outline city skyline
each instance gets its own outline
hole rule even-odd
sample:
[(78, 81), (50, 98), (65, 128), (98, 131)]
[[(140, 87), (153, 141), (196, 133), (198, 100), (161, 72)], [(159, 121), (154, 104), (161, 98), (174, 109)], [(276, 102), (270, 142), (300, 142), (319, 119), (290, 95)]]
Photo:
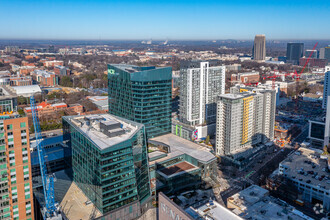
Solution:
[[(0, 39), (65, 39), (80, 40), (97, 39), (101, 40), (110, 39), (120, 39), (124, 40), (141, 39), (204, 40), (231, 39), (252, 39), (257, 34), (265, 34), (268, 39), (330, 39), (330, 31), (325, 28), (330, 16), (327, 12), (330, 8), (330, 3), (326, 1), (318, 1), (317, 5), (307, 1), (292, 1), (288, 2), (282, 1), (271, 2), (253, 1), (246, 2), (237, 0), (229, 2), (217, 1), (196, 1), (192, 3), (188, 1), (163, 1), (153, 2), (145, 0), (140, 2), (130, 1), (124, 3), (117, 1), (108, 2), (99, 0), (91, 2), (65, 1), (37, 1), (14, 1), (1, 3), (3, 13), (0, 18), (5, 21), (0, 35)], [(202, 29), (206, 31), (196, 31)]]

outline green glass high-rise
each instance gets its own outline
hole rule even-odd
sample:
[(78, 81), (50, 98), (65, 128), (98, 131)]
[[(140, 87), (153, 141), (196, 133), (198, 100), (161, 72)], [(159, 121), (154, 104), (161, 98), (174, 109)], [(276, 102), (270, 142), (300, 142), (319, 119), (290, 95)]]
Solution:
[(132, 120), (145, 125), (148, 137), (150, 138), (169, 133), (171, 132), (171, 107), (172, 85), (172, 67), (167, 67), (157, 68), (153, 66), (145, 67), (141, 67), (133, 65), (119, 64), (109, 64), (108, 67), (109, 113)]
[(111, 215), (120, 216), (120, 219), (132, 219), (138, 217), (150, 202), (151, 198), (150, 187), (150, 179), (148, 165), (147, 147), (145, 129), (144, 125), (132, 121), (108, 114), (102, 114), (98, 115), (78, 116), (67, 116), (63, 117), (63, 135), (64, 141), (72, 150), (72, 160), (73, 180), (77, 185), (104, 216)]

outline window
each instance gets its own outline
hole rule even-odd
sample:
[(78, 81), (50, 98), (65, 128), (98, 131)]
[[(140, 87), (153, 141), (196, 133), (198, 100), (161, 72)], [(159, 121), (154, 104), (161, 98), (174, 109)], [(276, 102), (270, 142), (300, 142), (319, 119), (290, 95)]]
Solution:
[(25, 128), (26, 126), (26, 122), (21, 122), (20, 125), (21, 128)]
[(7, 125), (7, 130), (12, 130), (13, 127), (12, 124), (8, 124), (10, 125)]

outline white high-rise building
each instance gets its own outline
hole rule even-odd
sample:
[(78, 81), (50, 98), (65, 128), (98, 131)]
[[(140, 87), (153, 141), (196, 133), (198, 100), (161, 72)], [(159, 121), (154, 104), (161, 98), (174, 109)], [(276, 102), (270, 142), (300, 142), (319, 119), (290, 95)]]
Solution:
[(249, 157), (253, 153), (256, 148), (251, 147), (261, 143), (265, 143), (274, 139), (275, 114), (276, 106), (276, 91), (258, 87), (256, 88), (241, 88), (239, 92), (235, 93), (220, 95), (218, 99), (217, 108), (216, 142), (216, 155), (223, 156), (236, 160)]
[(211, 124), (216, 122), (216, 104), (218, 96), (225, 93), (225, 66), (210, 66), (210, 62), (192, 62), (187, 65), (182, 67), (180, 71), (180, 95), (179, 117), (180, 121), (191, 126)]
[(327, 104), (328, 96), (330, 96), (330, 66), (326, 66), (325, 68), (324, 85), (323, 98), (322, 107), (323, 109), (327, 109)]

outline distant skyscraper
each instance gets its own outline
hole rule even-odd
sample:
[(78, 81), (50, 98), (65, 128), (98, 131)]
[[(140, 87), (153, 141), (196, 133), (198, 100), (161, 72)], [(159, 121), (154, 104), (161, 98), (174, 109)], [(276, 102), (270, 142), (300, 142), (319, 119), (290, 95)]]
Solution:
[[(99, 115), (77, 116), (69, 116), (63, 117), (63, 136), (64, 140), (72, 150), (72, 160), (73, 180), (100, 212), (104, 215), (105, 219), (134, 219), (142, 214), (142, 209), (147, 210), (146, 206), (150, 205), (151, 196), (146, 134), (144, 125), (125, 119), (108, 114), (101, 114)], [(110, 215), (110, 218), (105, 217)]]
[(253, 53), (254, 60), (265, 60), (266, 52), (266, 42), (265, 35), (256, 35), (254, 40)]
[(141, 123), (145, 125), (147, 133), (150, 138), (169, 133), (171, 132), (171, 111), (172, 107), (171, 103), (172, 97), (172, 71), (171, 67), (167, 67), (157, 68), (153, 66), (147, 67), (141, 67), (133, 65), (117, 64), (108, 64), (108, 79), (109, 101), (109, 113)]
[(326, 66), (325, 68), (324, 85), (323, 99), (322, 106), (323, 109), (327, 109), (327, 106), (328, 96), (330, 96), (330, 66)]
[(299, 60), (302, 56), (303, 57), (304, 48), (304, 44), (302, 43), (288, 43), (287, 46), (287, 50), (286, 54), (287, 58), (287, 63), (290, 63), (294, 65), (298, 65), (299, 64)]
[(326, 59), (328, 64), (329, 62), (330, 64), (330, 46), (326, 47), (325, 48), (324, 55), (324, 59)]
[(325, 48), (320, 48), (319, 55), (318, 59), (319, 58), (320, 59), (324, 59), (325, 55)]
[(308, 58), (309, 57), (311, 53), (313, 53), (310, 58), (317, 58), (318, 53), (317, 50), (306, 50), (305, 53), (305, 57)]
[[(216, 119), (216, 102), (218, 96), (225, 93), (225, 66), (216, 66), (210, 67), (210, 62), (203, 62), (197, 61), (191, 64), (181, 65), (183, 66), (180, 71), (180, 104), (179, 108), (180, 116), (180, 121), (187, 124), (194, 126), (195, 125), (200, 125), (206, 122), (208, 124), (215, 123)], [(192, 69), (191, 66), (195, 66)]]

